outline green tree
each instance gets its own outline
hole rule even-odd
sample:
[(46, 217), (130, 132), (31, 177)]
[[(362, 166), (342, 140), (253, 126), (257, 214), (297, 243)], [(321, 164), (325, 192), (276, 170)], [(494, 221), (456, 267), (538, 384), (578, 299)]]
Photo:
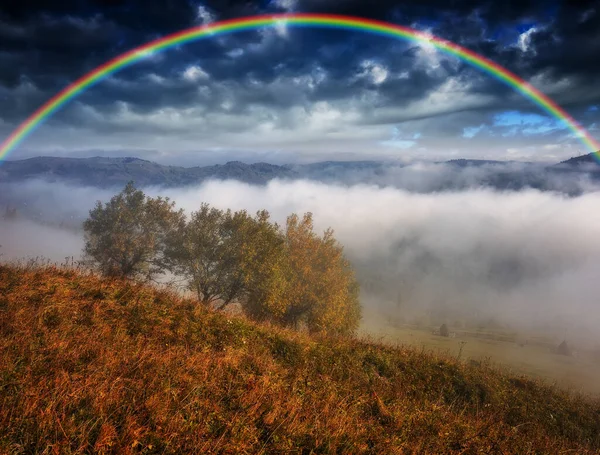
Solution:
[(244, 290), (244, 281), (239, 262), (239, 253), (234, 246), (240, 242), (239, 233), (233, 224), (233, 220), (239, 218), (237, 214), (233, 214), (230, 210), (224, 211), (211, 207), (207, 204), (202, 204), (200, 210), (192, 213), (188, 222), (179, 224), (172, 236), (167, 240), (166, 257), (171, 271), (184, 277), (187, 281), (188, 288), (197, 294), (198, 300), (207, 306), (219, 302), (218, 308), (222, 309), (240, 297)]
[[(233, 302), (243, 303), (247, 312), (252, 313), (251, 306), (258, 300), (267, 302), (274, 287), (267, 285), (272, 275), (270, 268), (271, 258), (283, 243), (277, 224), (270, 223), (268, 211), (259, 211), (254, 219), (245, 211), (225, 211), (202, 204), (200, 210), (192, 213), (188, 222), (179, 224), (172, 236), (167, 240), (166, 257), (169, 268), (172, 272), (185, 278), (189, 289), (197, 294), (198, 300), (204, 304), (214, 306), (218, 309), (223, 309)], [(252, 315), (258, 318), (258, 313)]]
[(165, 271), (165, 259), (164, 255), (166, 240), (184, 219), (183, 210), (175, 211), (173, 202), (166, 198), (152, 198), (145, 195), (142, 191), (135, 188), (133, 182), (129, 182), (122, 191), (105, 204), (98, 201), (95, 207), (90, 212), (89, 218), (83, 222), (85, 238), (84, 253), (103, 274), (111, 276), (152, 279)]

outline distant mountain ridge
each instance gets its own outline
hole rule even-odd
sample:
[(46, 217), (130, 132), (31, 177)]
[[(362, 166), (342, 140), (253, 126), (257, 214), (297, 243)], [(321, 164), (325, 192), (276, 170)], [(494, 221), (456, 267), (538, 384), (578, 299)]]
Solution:
[[(252, 184), (265, 184), (273, 179), (297, 179), (302, 178), (319, 181), (349, 184), (364, 183), (387, 183), (384, 177), (392, 169), (401, 170), (407, 166), (399, 162), (369, 161), (328, 161), (306, 164), (276, 165), (262, 162), (251, 164), (233, 161), (220, 165), (188, 167), (163, 165), (135, 157), (111, 157), (71, 158), (43, 156), (0, 163), (0, 183), (16, 182), (31, 179), (39, 179), (105, 188), (120, 187), (133, 180), (138, 187), (153, 186), (176, 187), (195, 185), (210, 179), (239, 181)], [(572, 158), (549, 166), (518, 162), (468, 159), (457, 159), (429, 164), (446, 164), (455, 168), (480, 168), (492, 166), (499, 169), (492, 172), (481, 182), (486, 186), (502, 189), (518, 189), (524, 187), (540, 188), (540, 168), (544, 173), (559, 174), (585, 172), (594, 179), (600, 180), (600, 167), (595, 157), (590, 154)]]
[[(580, 166), (584, 165), (586, 166), (591, 164), (596, 165), (600, 165), (600, 161), (597, 156), (593, 156), (596, 154), (592, 153), (588, 154), (570, 158), (557, 164), (559, 166)], [(600, 153), (600, 151), (596, 153)]]
[(0, 182), (11, 182), (34, 178), (38, 178), (50, 181), (64, 181), (70, 183), (104, 188), (123, 185), (132, 180), (140, 187), (153, 185), (170, 187), (185, 186), (196, 184), (208, 179), (233, 179), (254, 184), (263, 184), (274, 178), (295, 177), (295, 173), (283, 167), (266, 163), (247, 164), (237, 161), (232, 161), (222, 165), (199, 167), (168, 166), (134, 157), (114, 158), (96, 157), (84, 158), (36, 157), (23, 160), (3, 162), (0, 166)]

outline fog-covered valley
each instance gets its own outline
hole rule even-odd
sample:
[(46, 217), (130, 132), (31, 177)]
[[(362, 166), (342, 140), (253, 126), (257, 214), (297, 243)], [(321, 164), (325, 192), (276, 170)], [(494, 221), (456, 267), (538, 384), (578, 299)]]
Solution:
[[(598, 286), (595, 278), (600, 270), (600, 192), (587, 176), (566, 175), (555, 179), (552, 185), (579, 189), (577, 195), (531, 188), (501, 191), (480, 184), (482, 175), (490, 175), (486, 168), (445, 165), (444, 171), (434, 166), (420, 165), (403, 169), (396, 179), (406, 185), (361, 183), (357, 171), (354, 184), (303, 179), (274, 179), (262, 184), (250, 184), (232, 180), (208, 180), (198, 185), (182, 187), (143, 187), (146, 194), (168, 196), (189, 213), (205, 202), (220, 208), (246, 209), (252, 212), (265, 208), (279, 224), (291, 213), (313, 212), (317, 231), (331, 226), (357, 271), (361, 285), (364, 320), (403, 324), (437, 325), (446, 322), (454, 326), (495, 324), (521, 330), (545, 330), (570, 339), (579, 339), (593, 344), (600, 341), (595, 326), (600, 317), (600, 308), (597, 303)], [(1, 201), (6, 210), (16, 209), (16, 217), (5, 216), (0, 225), (0, 251), (4, 260), (41, 256), (57, 261), (80, 256), (83, 243), (81, 224), (97, 200), (106, 201), (122, 188), (101, 188), (35, 179), (1, 183)], [(417, 183), (422, 188), (434, 188), (441, 181), (462, 182), (459, 190), (415, 191)]]

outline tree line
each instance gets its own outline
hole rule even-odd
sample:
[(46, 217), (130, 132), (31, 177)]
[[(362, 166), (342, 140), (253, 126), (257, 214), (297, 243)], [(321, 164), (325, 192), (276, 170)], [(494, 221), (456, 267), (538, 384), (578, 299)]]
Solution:
[(84, 254), (102, 274), (109, 276), (150, 280), (168, 272), (183, 279), (187, 288), (195, 293), (202, 304), (222, 310), (234, 302), (239, 304), (244, 313), (255, 320), (268, 321), (296, 328), (304, 327), (311, 332), (344, 335), (356, 332), (360, 319), (359, 288), (353, 268), (343, 253), (343, 247), (335, 238), (332, 229), (327, 229), (321, 236), (315, 232), (311, 212), (300, 216), (291, 213), (283, 227), (271, 220), (269, 212), (264, 209), (252, 215), (245, 211), (221, 210), (204, 203), (188, 216), (168, 198), (147, 196), (130, 182), (122, 191), (105, 203), (98, 202), (83, 224), (85, 236)]

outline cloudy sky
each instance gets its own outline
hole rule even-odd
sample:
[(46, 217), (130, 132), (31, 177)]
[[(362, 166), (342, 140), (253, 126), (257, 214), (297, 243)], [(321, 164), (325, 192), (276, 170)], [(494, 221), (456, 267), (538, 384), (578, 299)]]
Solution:
[[(554, 161), (588, 152), (561, 123), (547, 116), (539, 107), (488, 75), (430, 47), (356, 32), (280, 26), (202, 40), (154, 55), (109, 77), (61, 109), (12, 153), (11, 160), (40, 155), (75, 156), (136, 156), (164, 163), (188, 165), (222, 163), (235, 159), (276, 163), (318, 161), (329, 159), (389, 159), (393, 160), (471, 158)], [(552, 98), (600, 141), (600, 1), (449, 0), (274, 0), (268, 1), (196, 0), (2, 0), (0, 7), (0, 139), (4, 138), (22, 121), (58, 91), (107, 60), (148, 41), (183, 29), (224, 19), (264, 13), (319, 12), (352, 15), (384, 20), (432, 33), (486, 56), (523, 78)]]

